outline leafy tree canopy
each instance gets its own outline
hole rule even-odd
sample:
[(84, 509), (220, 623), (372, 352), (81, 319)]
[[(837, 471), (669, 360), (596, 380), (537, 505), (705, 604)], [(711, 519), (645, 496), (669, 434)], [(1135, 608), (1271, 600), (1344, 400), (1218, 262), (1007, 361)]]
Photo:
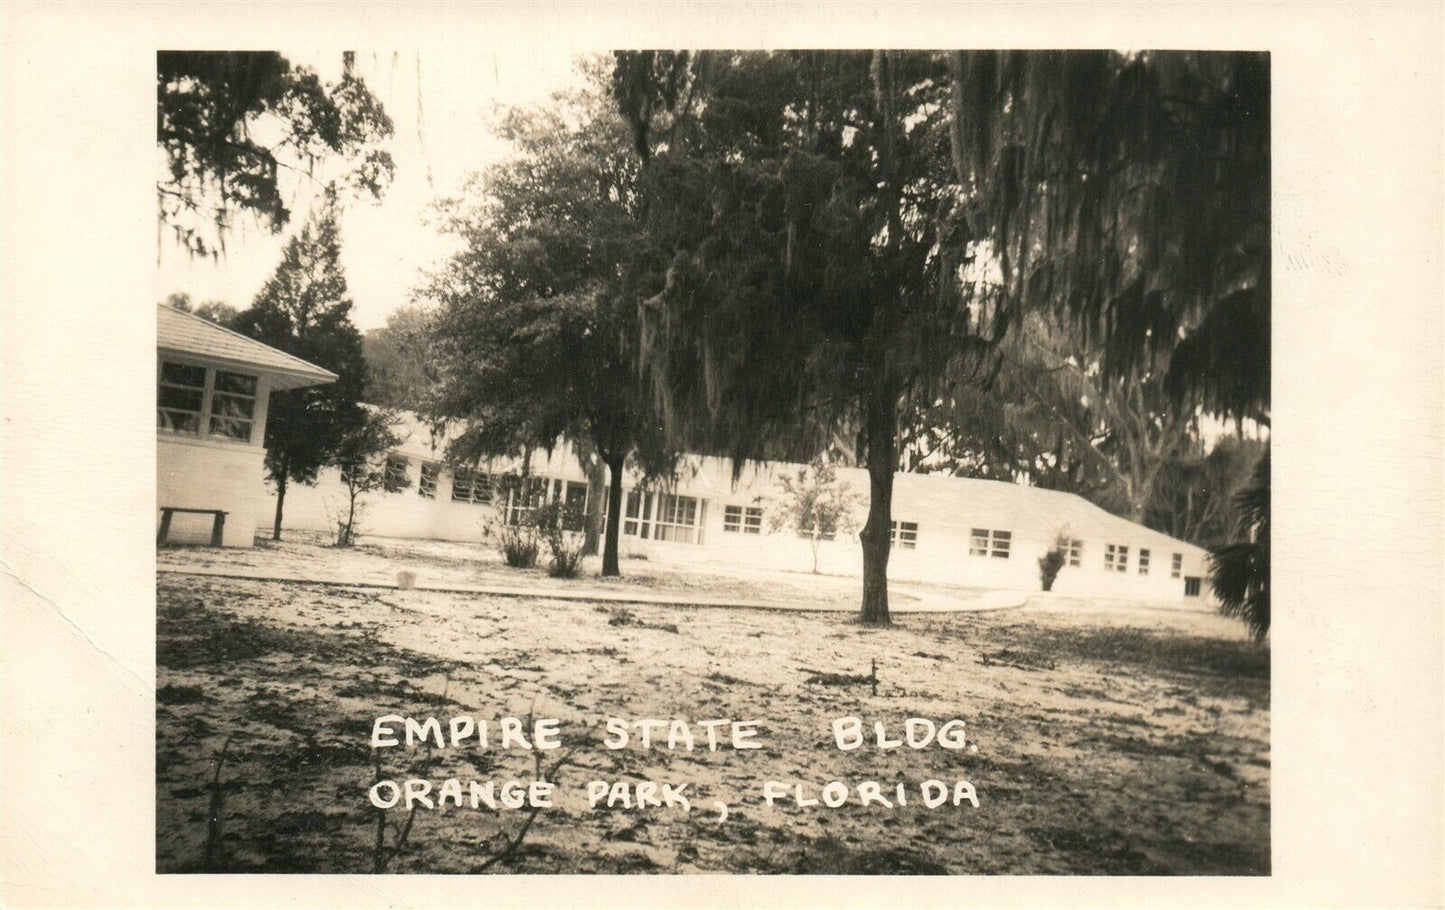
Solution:
[(1197, 402), (1212, 414), (1268, 422), (1270, 362), (1270, 87), (1268, 54), (1229, 52), (975, 52), (950, 53), (951, 152), (974, 241), (990, 260), (990, 275), (1005, 301), (1067, 313), (1087, 346), (1100, 348), (1106, 379), (1156, 373), (1176, 401)]
[[(560, 437), (574, 442), (581, 452), (597, 452), (611, 469), (613, 498), (620, 496), (620, 469), (629, 455), (651, 472), (671, 470), (649, 401), (636, 380), (637, 307), (624, 279), (647, 266), (648, 244), (637, 217), (636, 182), (638, 162), (630, 150), (627, 130), (595, 78), (589, 89), (556, 98), (550, 106), (507, 111), (501, 125), (515, 152), (512, 158), (468, 180), (464, 196), (441, 204), (445, 228), (462, 238), (464, 246), (429, 283), (423, 293), (438, 303), (435, 343), (438, 382), (431, 406), (435, 416), (464, 421), (466, 428), (449, 452), (461, 461), (552, 447)], [(615, 573), (618, 503), (610, 512), (603, 573)]]
[(221, 300), (208, 300), (197, 303), (193, 302), (189, 294), (182, 292), (177, 292), (167, 295), (163, 303), (167, 306), (195, 315), (224, 327), (234, 329), (239, 312), (236, 308)]
[(377, 405), (420, 412), (426, 410), (434, 386), (439, 378), (434, 357), (434, 312), (418, 306), (406, 306), (394, 310), (388, 317), (385, 326), (366, 331), (364, 338), (364, 353), (368, 368), (368, 401)]
[(192, 254), (216, 254), (238, 211), (250, 212), (264, 229), (277, 233), (289, 223), (290, 213), (282, 194), (281, 170), (310, 178), (323, 160), (333, 157), (349, 160), (353, 166), (342, 182), (356, 190), (378, 197), (391, 180), (393, 164), (390, 154), (375, 145), (392, 134), (393, 124), (373, 94), (354, 71), (352, 54), (346, 53), (341, 81), (327, 85), (309, 68), (295, 66), (277, 52), (158, 51), (157, 55), (157, 140), (166, 157), (165, 176), (157, 184), (160, 219)]

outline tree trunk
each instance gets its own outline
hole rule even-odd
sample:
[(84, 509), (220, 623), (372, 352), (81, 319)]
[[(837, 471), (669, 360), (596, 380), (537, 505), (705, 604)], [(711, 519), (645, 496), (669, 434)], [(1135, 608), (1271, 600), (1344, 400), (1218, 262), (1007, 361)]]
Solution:
[(274, 516), (273, 531), (273, 541), (280, 541), (282, 532), (283, 508), (287, 485), (286, 475), (282, 474), (277, 480), (277, 502)]
[(351, 545), (355, 517), (356, 493), (354, 490), (350, 492), (348, 515), (343, 537), (341, 544), (346, 547)]
[(812, 549), (812, 574), (818, 574), (818, 567), (819, 534), (816, 522), (812, 530), (812, 537), (811, 541)]
[(583, 556), (598, 555), (603, 529), (603, 491), (606, 484), (607, 468), (599, 456), (590, 461), (586, 469), (588, 492), (586, 515), (584, 521), (584, 533)]
[(896, 407), (892, 396), (881, 390), (869, 395), (865, 405), (865, 432), (867, 444), (867, 467), (870, 483), (870, 505), (868, 517), (860, 536), (863, 556), (863, 592), (861, 619), (865, 624), (882, 625), (890, 624), (887, 584), (887, 569), (891, 546), (891, 498), (896, 462)]
[(619, 556), (619, 534), (623, 500), (622, 475), (626, 454), (615, 456), (606, 456), (605, 460), (609, 473), (610, 482), (608, 512), (606, 524), (602, 570), (602, 577), (613, 577), (620, 576)]

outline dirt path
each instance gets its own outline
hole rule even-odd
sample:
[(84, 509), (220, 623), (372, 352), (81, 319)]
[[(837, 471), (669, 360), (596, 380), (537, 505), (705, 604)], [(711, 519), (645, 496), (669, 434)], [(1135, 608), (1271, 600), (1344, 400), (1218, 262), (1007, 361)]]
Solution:
[[(647, 872), (1262, 873), (1269, 869), (1269, 655), (1218, 617), (1063, 602), (999, 613), (907, 617), (887, 630), (868, 629), (827, 614), (614, 605), (161, 576), (158, 608), (158, 865), (163, 870), (202, 869), (215, 755), (232, 738), (221, 780), (221, 843), (229, 870), (368, 872), (374, 864), (375, 814), (365, 797), (374, 775), (367, 743), (373, 719), (383, 714), (557, 717), (574, 757), (562, 770), (557, 807), (541, 813), (521, 849), (491, 872)], [(393, 871), (476, 871), (521, 823), (517, 813), (450, 808), (419, 812)], [(611, 718), (758, 719), (762, 749), (744, 752), (606, 750), (599, 746), (604, 719)], [(971, 781), (981, 805), (885, 808), (852, 800), (839, 809), (763, 803), (762, 782), (802, 783), (813, 795), (830, 780), (916, 783), (930, 778)], [(845, 714), (899, 725), (905, 717), (963, 718), (976, 750), (837, 750), (828, 724)], [(532, 758), (519, 750), (387, 750), (386, 775), (441, 780), (531, 778)], [(688, 781), (695, 811), (588, 808), (584, 788), (592, 779)], [(732, 807), (725, 823), (706, 810), (715, 799)], [(865, 679), (877, 661), (877, 695)]]

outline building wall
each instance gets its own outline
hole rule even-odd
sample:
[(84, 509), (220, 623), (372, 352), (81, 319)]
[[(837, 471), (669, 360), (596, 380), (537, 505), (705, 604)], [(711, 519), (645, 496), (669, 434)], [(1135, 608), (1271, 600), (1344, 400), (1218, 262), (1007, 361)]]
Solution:
[[(260, 447), (160, 435), (157, 442), (157, 526), (160, 519), (159, 508), (166, 507), (220, 509), (228, 512), (222, 541), (224, 546), (252, 546), (259, 518), (258, 509), (262, 502), (264, 450)], [(168, 542), (206, 544), (211, 540), (212, 515), (177, 514), (173, 517), (168, 536)]]
[[(165, 360), (257, 376), (250, 440), (234, 440), (205, 435), (194, 436), (157, 429), (157, 529), (161, 519), (160, 509), (167, 507), (217, 509), (227, 512), (222, 541), (223, 546), (252, 547), (257, 526), (270, 513), (261, 514), (265, 451), (262, 444), (271, 388), (271, 378), (247, 367), (169, 352), (157, 358)], [(214, 517), (202, 514), (175, 514), (166, 537), (169, 543), (210, 544)], [(203, 407), (202, 425), (208, 415)]]
[[(894, 486), (893, 519), (919, 525), (914, 547), (894, 546), (888, 573), (893, 580), (955, 584), (997, 589), (1039, 590), (1038, 559), (1054, 544), (1054, 531), (1044, 534), (1021, 531), (1009, 515), (961, 516), (956, 501), (936, 494), (947, 479), (901, 475)], [(812, 567), (811, 542), (787, 530), (769, 534), (765, 515), (761, 534), (724, 531), (726, 505), (762, 507), (775, 488), (781, 466), (749, 466), (734, 485), (729, 470), (713, 459), (703, 459), (680, 477), (675, 492), (699, 498), (698, 543), (689, 543), (620, 536), (622, 556), (644, 555), (650, 560), (725, 564), (804, 572)], [(1184, 595), (1186, 576), (1204, 577), (1203, 553), (1192, 546), (1163, 544), (1152, 531), (1120, 522), (1122, 529), (1107, 540), (1084, 539), (1079, 566), (1064, 566), (1055, 582), (1054, 591), (1181, 604), (1197, 601)], [(420, 462), (440, 460), (436, 456), (410, 454), (408, 467), (409, 487), (399, 491), (366, 493), (361, 535), (481, 542), (486, 525), (501, 518), (498, 506), (454, 501), (451, 471), (441, 470), (434, 499), (418, 495)], [(291, 486), (286, 499), (284, 527), (332, 533), (347, 498), (336, 471), (327, 469), (314, 487)], [(819, 545), (818, 571), (830, 574), (857, 576), (861, 573), (861, 549), (855, 532)], [(570, 455), (556, 453), (533, 460), (534, 475), (585, 483), (582, 472)], [(973, 528), (1011, 531), (1008, 558), (969, 554)], [(1106, 543), (1124, 544), (1130, 548), (1126, 572), (1109, 571), (1103, 566)], [(866, 492), (866, 472), (844, 469), (839, 475), (858, 492)], [(1150, 549), (1149, 573), (1139, 574), (1139, 549)], [(274, 506), (274, 493), (267, 488), (260, 504), (266, 515)], [(1177, 552), (1183, 557), (1180, 578), (1172, 577), (1172, 555)], [(624, 480), (624, 491), (633, 490), (639, 478)], [(496, 472), (515, 470), (515, 465), (492, 466)]]

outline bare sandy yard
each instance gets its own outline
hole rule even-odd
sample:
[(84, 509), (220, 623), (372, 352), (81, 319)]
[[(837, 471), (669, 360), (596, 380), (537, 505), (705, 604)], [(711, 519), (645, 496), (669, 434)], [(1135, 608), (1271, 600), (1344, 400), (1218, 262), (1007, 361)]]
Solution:
[[(729, 597), (739, 600), (783, 602), (802, 608), (856, 610), (860, 583), (856, 577), (810, 573), (801, 565), (796, 572), (724, 563), (699, 563), (681, 560), (623, 558), (621, 578), (600, 578), (600, 557), (587, 558), (581, 576), (571, 579), (550, 578), (542, 566), (549, 562), (544, 549), (538, 568), (522, 569), (505, 566), (494, 547), (476, 543), (372, 537), (351, 548), (335, 548), (327, 535), (289, 530), (281, 543), (258, 536), (254, 548), (165, 547), (156, 553), (160, 569), (193, 569), (395, 586), (400, 570), (414, 573), (417, 586), (530, 586), (553, 590), (577, 590), (707, 598)], [(935, 594), (963, 602), (983, 592), (961, 586), (910, 582), (896, 590), (894, 599), (900, 607)]]
[[(866, 629), (837, 614), (618, 605), (162, 575), (158, 595), (157, 857), (159, 870), (370, 872), (376, 867), (378, 814), (366, 797), (376, 775), (369, 741), (374, 719), (383, 715), (496, 718), (560, 718), (563, 749), (544, 754), (549, 765), (565, 751), (553, 808), (541, 810), (517, 851), (488, 866), (524, 822), (525, 811), (450, 806), (417, 810), (404, 846), (385, 865), (395, 872), (872, 872), (1177, 874), (1266, 873), (1269, 869), (1269, 650), (1246, 642), (1238, 626), (1209, 614), (1062, 601), (1003, 612), (902, 618), (892, 629)], [(603, 748), (608, 717), (758, 720), (760, 750), (728, 751)], [(531, 780), (532, 753), (500, 748), (490, 747), (378, 749), (384, 780)], [(971, 749), (837, 749), (829, 724), (850, 714), (899, 732), (904, 718), (964, 719)], [(588, 806), (591, 780), (686, 783), (691, 809)], [(897, 783), (908, 784), (908, 806), (861, 805), (856, 789), (842, 808), (795, 805), (793, 786), (812, 798), (833, 781), (877, 781), (890, 799)], [(923, 807), (916, 785), (927, 779), (971, 782), (979, 802)], [(197, 550), (161, 552), (162, 564), (236, 557)], [(392, 845), (408, 814), (398, 807), (385, 814), (384, 846)], [(769, 808), (762, 797), (764, 781), (779, 781), (789, 796)], [(217, 788), (210, 786), (218, 755), (229, 738)], [(377, 554), (331, 552), (337, 560), (368, 559)], [(450, 571), (488, 573), (459, 559)], [(866, 678), (877, 661), (877, 695)], [(714, 799), (731, 807), (720, 822)]]

